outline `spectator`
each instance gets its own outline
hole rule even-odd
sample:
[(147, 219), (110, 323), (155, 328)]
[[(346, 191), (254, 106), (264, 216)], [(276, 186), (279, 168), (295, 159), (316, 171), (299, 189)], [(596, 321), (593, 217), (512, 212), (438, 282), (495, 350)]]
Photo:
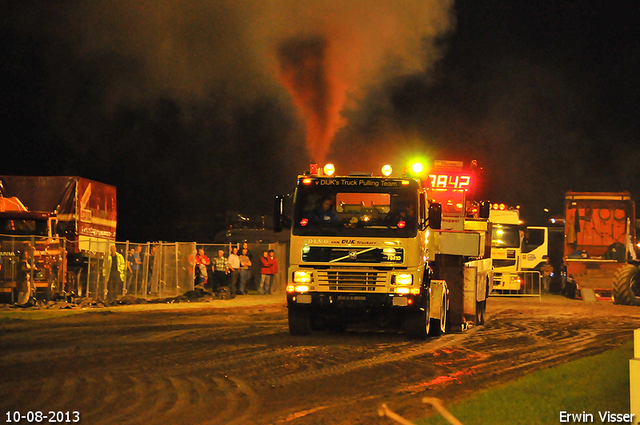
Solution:
[(231, 298), (235, 298), (236, 294), (236, 288), (239, 278), (240, 260), (238, 254), (238, 247), (233, 247), (228, 259), (228, 265), (230, 273), (230, 294)]
[(250, 261), (253, 261), (253, 255), (249, 249), (248, 244), (247, 242), (243, 242), (240, 252), (241, 252), (246, 249), (247, 253), (246, 255), (247, 255)]
[(195, 274), (195, 286), (201, 285), (206, 288), (208, 281), (208, 275), (207, 268), (211, 263), (210, 259), (204, 254), (204, 249), (200, 248), (197, 255), (195, 257), (195, 267), (196, 265)]
[(17, 287), (18, 295), (17, 304), (23, 306), (27, 305), (35, 291), (31, 278), (31, 272), (37, 269), (33, 264), (33, 262), (29, 251), (26, 247), (21, 255), (18, 271)]
[(191, 254), (187, 257), (188, 268), (188, 272), (190, 276), (194, 276), (194, 280), (195, 278), (195, 267), (194, 269), (195, 263), (195, 255), (197, 255), (197, 251), (194, 246)]
[(134, 256), (134, 262), (132, 266), (135, 275), (134, 277), (135, 281), (136, 293), (137, 293), (138, 284), (140, 284), (140, 289), (142, 290), (142, 261), (140, 256), (142, 249), (142, 245), (137, 245), (135, 249)]
[[(127, 261), (126, 265), (127, 271), (125, 295), (130, 292), (133, 293), (135, 292), (134, 269), (133, 267), (135, 262), (135, 249), (131, 248), (127, 256)], [(133, 281), (133, 286), (132, 284)]]
[(110, 255), (108, 255), (104, 262), (103, 271), (103, 275), (106, 281), (106, 296), (107, 300), (111, 301), (116, 300), (118, 292), (122, 291), (123, 281), (124, 283), (126, 264), (123, 255), (117, 252), (115, 245), (110, 245)]
[(276, 273), (278, 273), (278, 260), (276, 260), (276, 253), (273, 249), (269, 249), (269, 261), (271, 264), (271, 277), (269, 280), (269, 289), (267, 290), (267, 294), (271, 294), (271, 291), (273, 291), (273, 283), (275, 279)]
[(149, 258), (148, 259), (148, 266), (147, 289), (147, 295), (149, 295), (153, 292), (154, 293), (158, 293), (157, 288), (152, 288), (153, 284), (153, 272), (155, 257), (155, 246), (152, 246), (148, 254)]
[(550, 263), (548, 258), (546, 262), (540, 269), (542, 276), (542, 287), (543, 293), (549, 293), (550, 284), (551, 278), (551, 276), (553, 272), (553, 267)]
[(275, 274), (278, 273), (278, 261), (275, 256), (275, 251), (271, 249), (262, 253), (262, 258), (260, 258), (260, 273), (262, 274), (262, 278), (260, 281), (260, 289), (257, 291), (263, 294), (271, 295), (271, 291), (273, 290), (273, 283)]
[(258, 291), (260, 295), (261, 294), (266, 294), (266, 289), (270, 288), (270, 280), (272, 276), (271, 273), (271, 263), (269, 259), (269, 253), (265, 250), (262, 257), (260, 259), (261, 279)]
[[(257, 287), (257, 283), (258, 281), (257, 277), (254, 276), (254, 274), (255, 268), (253, 271), (251, 266), (249, 266), (249, 272), (248, 277), (246, 282), (246, 286), (248, 286)], [(243, 242), (239, 252), (242, 252), (245, 248), (247, 251), (247, 255), (251, 263), (253, 264), (254, 258), (254, 257), (249, 247), (247, 242)]]
[(226, 257), (224, 257), (224, 252), (221, 248), (218, 252), (218, 256), (214, 259), (213, 264), (213, 281), (212, 283), (213, 287), (213, 291), (217, 291), (220, 287), (227, 286), (227, 275), (229, 272), (228, 261)]
[(239, 295), (246, 295), (247, 293), (246, 289), (246, 285), (250, 278), (250, 274), (251, 272), (249, 268), (252, 264), (250, 259), (248, 255), (248, 248), (243, 248), (240, 257), (239, 255), (240, 267), (239, 271), (240, 273), (240, 279)]

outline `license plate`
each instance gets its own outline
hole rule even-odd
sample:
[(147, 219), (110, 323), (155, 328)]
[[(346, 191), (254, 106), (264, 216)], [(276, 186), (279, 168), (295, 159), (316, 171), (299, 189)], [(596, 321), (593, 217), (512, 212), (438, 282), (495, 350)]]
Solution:
[(342, 300), (346, 301), (349, 300), (353, 300), (364, 301), (366, 300), (366, 296), (338, 296), (337, 298), (339, 301)]
[(310, 294), (301, 294), (297, 296), (297, 303), (302, 304), (311, 304), (312, 300), (312, 298)]

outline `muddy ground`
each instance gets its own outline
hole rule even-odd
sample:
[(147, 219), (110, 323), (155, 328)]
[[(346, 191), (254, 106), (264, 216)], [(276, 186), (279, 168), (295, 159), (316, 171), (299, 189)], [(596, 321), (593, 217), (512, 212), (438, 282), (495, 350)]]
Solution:
[(378, 409), (383, 403), (410, 420), (431, 412), (420, 401), (423, 396), (435, 396), (449, 403), (486, 387), (501, 383), (534, 371), (607, 350), (633, 339), (633, 330), (640, 327), (640, 308), (613, 305), (609, 302), (590, 303), (553, 296), (539, 298), (489, 298), (486, 325), (424, 341), (409, 340), (403, 333), (359, 327), (340, 334), (321, 332), (305, 337), (289, 336), (284, 295), (242, 297), (201, 303), (92, 309), (86, 313), (44, 320), (3, 320), (0, 324), (0, 359), (1, 363), (0, 412), (6, 421), (6, 411), (79, 411), (82, 424), (392, 424), (391, 419), (378, 417)]

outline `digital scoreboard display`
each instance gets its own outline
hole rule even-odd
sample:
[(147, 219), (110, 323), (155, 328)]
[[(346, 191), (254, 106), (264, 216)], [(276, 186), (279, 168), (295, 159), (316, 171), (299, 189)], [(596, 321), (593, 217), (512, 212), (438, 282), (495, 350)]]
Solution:
[(471, 183), (471, 176), (467, 174), (449, 173), (438, 173), (434, 174), (430, 174), (429, 179), (432, 189), (459, 190), (466, 191), (470, 189)]

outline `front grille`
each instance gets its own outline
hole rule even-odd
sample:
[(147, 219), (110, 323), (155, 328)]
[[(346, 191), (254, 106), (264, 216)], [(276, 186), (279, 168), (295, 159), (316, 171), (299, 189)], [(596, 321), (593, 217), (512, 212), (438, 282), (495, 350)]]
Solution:
[(316, 270), (317, 282), (320, 290), (343, 291), (357, 291), (374, 292), (377, 290), (381, 291), (385, 289), (385, 285), (388, 273), (376, 270), (366, 271), (334, 270)]

